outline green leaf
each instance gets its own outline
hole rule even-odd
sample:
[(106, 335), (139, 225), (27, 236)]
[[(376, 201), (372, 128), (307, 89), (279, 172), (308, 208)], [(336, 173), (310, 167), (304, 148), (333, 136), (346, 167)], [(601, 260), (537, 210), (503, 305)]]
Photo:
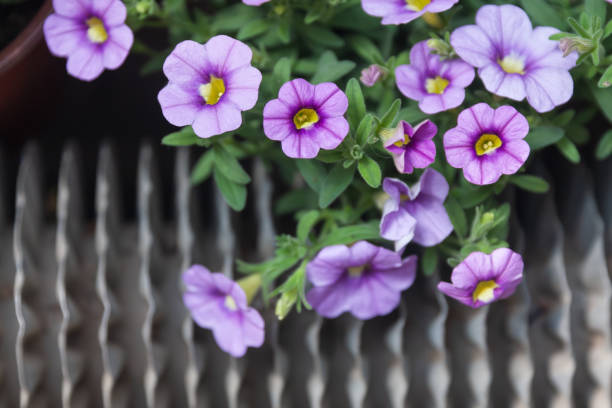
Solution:
[(609, 89), (605, 89), (599, 88), (591, 84), (591, 91), (597, 102), (601, 110), (604, 114), (608, 120), (608, 121), (612, 123), (612, 93)]
[(215, 13), (211, 29), (214, 32), (222, 31), (225, 32), (234, 32), (239, 30), (251, 21), (255, 19), (259, 13), (257, 9), (253, 7), (244, 7), (241, 3), (233, 6), (217, 10)]
[(610, 65), (605, 71), (601, 77), (598, 83), (598, 87), (601, 88), (607, 88), (611, 86), (612, 84), (612, 65)]
[[(567, 21), (571, 28), (579, 35), (585, 38), (590, 38), (591, 34), (576, 20), (572, 17), (568, 17)], [(564, 33), (560, 33), (558, 34), (562, 34)]]
[(359, 172), (364, 180), (369, 186), (373, 188), (377, 188), (380, 186), (382, 174), (381, 175), (381, 170), (377, 162), (368, 156), (365, 156), (358, 161), (358, 168)]
[(453, 226), (456, 233), (461, 237), (465, 237), (468, 232), (468, 225), (467, 218), (464, 211), (456, 198), (449, 196), (444, 204), (445, 208)]
[(313, 227), (319, 219), (320, 212), (317, 210), (311, 210), (301, 216), (297, 226), (297, 237), (301, 242), (306, 242), (309, 234)]
[(606, 24), (603, 35), (603, 39), (607, 38), (611, 33), (612, 35), (612, 20), (611, 20)]
[(240, 211), (245, 208), (247, 191), (245, 186), (234, 182), (225, 177), (222, 173), (215, 168), (213, 174), (215, 182), (228, 205), (236, 211)]
[(225, 177), (234, 182), (241, 184), (248, 184), (251, 180), (250, 176), (245, 172), (236, 158), (227, 151), (224, 147), (219, 144), (215, 144), (213, 148), (215, 169), (221, 172)]
[(362, 35), (355, 35), (348, 38), (350, 46), (354, 49), (356, 53), (364, 59), (372, 63), (383, 65), (384, 63), (384, 59), (381, 54), (379, 48), (368, 38)]
[(355, 170), (353, 166), (345, 168), (339, 163), (332, 169), (326, 178), (322, 186), (319, 197), (319, 206), (322, 208), (326, 208), (347, 188), (353, 179)]
[(381, 239), (380, 232), (379, 222), (374, 221), (368, 223), (360, 224), (337, 228), (319, 242), (314, 248), (316, 250), (332, 245), (349, 244), (362, 240), (372, 240)]
[(316, 192), (319, 193), (326, 178), (327, 174), (325, 167), (319, 163), (313, 160), (307, 159), (298, 159), (295, 161), (299, 171), (310, 188)]
[(575, 145), (568, 137), (564, 137), (555, 144), (559, 150), (570, 162), (575, 163), (579, 163), (581, 158), (580, 159), (580, 154)]
[(529, 145), (532, 151), (535, 151), (556, 143), (563, 138), (565, 131), (561, 128), (553, 126), (539, 126), (531, 130), (525, 139)]
[(365, 115), (357, 127), (356, 136), (356, 141), (359, 145), (364, 146), (366, 145), (369, 137), (372, 131), (373, 121), (373, 116), (370, 114)]
[(256, 37), (266, 32), (270, 29), (270, 22), (265, 19), (258, 19), (249, 22), (240, 29), (236, 37), (240, 40), (245, 40)]
[(339, 36), (327, 29), (322, 27), (313, 25), (310, 25), (302, 30), (302, 33), (307, 39), (326, 47), (335, 48), (342, 48), (345, 44), (344, 40)]
[(549, 183), (545, 180), (539, 177), (531, 175), (520, 175), (514, 174), (509, 177), (509, 181), (519, 187), (525, 190), (535, 193), (545, 193), (550, 189)]
[(334, 150), (325, 150), (321, 149), (318, 154), (316, 158), (316, 159), (325, 163), (336, 163), (344, 159), (343, 153), (341, 149), (338, 148)]
[(434, 247), (430, 247), (425, 249), (421, 258), (421, 266), (424, 276), (431, 276), (436, 269), (438, 261), (438, 255), (437, 251)]
[(207, 179), (212, 171), (214, 162), (214, 155), (211, 150), (209, 150), (200, 156), (199, 160), (196, 163), (192, 170), (190, 180), (193, 185), (198, 184), (202, 182)]
[(376, 135), (382, 129), (391, 127), (395, 120), (401, 108), (401, 99), (394, 99), (394, 101), (390, 107), (381, 118), (376, 130)]
[(279, 23), (277, 27), (277, 31), (278, 37), (283, 44), (289, 44), (291, 40), (290, 27), (290, 23), (289, 19), (284, 19), (279, 22)]
[(311, 8), (306, 15), (304, 19), (305, 24), (309, 25), (318, 20), (321, 16), (320, 10), (314, 9)]
[(612, 130), (608, 130), (602, 137), (598, 143), (596, 150), (595, 155), (598, 160), (603, 160), (609, 157), (612, 152)]
[(286, 57), (281, 57), (275, 65), (273, 69), (273, 75), (277, 85), (277, 88), (279, 88), (285, 83), (289, 81), (291, 76), (291, 68), (292, 62), (290, 58)]
[(348, 82), (346, 88), (346, 93), (349, 104), (347, 112), (347, 116), (351, 129), (355, 130), (365, 115), (366, 109), (364, 98), (359, 83), (356, 78), (351, 78)]
[(473, 186), (468, 187), (462, 187), (456, 188), (451, 190), (451, 194), (457, 199), (462, 208), (466, 209), (471, 208), (481, 203), (489, 197), (493, 192), (493, 188), (490, 186), (483, 186), (479, 187)]
[(606, 3), (602, 0), (585, 0), (585, 12), (593, 16), (599, 16), (604, 22), (606, 17)]
[(310, 81), (316, 84), (324, 82), (333, 82), (341, 78), (353, 70), (356, 64), (352, 61), (338, 61), (334, 53), (330, 51), (326, 51), (321, 56), (317, 66), (315, 74)]
[(193, 145), (197, 143), (199, 139), (195, 134), (191, 126), (187, 126), (176, 132), (171, 133), (162, 138), (162, 144), (169, 146), (189, 146)]
[(523, 8), (532, 18), (535, 26), (536, 25), (552, 26), (563, 30), (566, 26), (565, 21), (560, 16), (555, 9), (544, 0), (521, 0), (520, 2)]

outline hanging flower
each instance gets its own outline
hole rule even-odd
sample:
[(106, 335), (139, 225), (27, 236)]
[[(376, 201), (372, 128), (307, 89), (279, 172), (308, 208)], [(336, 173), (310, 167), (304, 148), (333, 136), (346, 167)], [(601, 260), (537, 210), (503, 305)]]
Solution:
[(360, 80), (365, 86), (370, 87), (374, 86), (381, 78), (384, 73), (383, 69), (377, 64), (373, 64), (368, 67), (362, 70), (361, 73)]
[(551, 27), (537, 27), (533, 29), (529, 18), (521, 8), (513, 5), (485, 5), (478, 10), (476, 17), (476, 25), (468, 25), (457, 28), (451, 35), (451, 43), (458, 55), (468, 63), (478, 68), (479, 75), (488, 91), (497, 95), (520, 101), (526, 98), (530, 105), (538, 112), (546, 112), (568, 101), (573, 93), (573, 80), (568, 71), (575, 66), (578, 54), (572, 53), (565, 58), (556, 41), (549, 40), (549, 36), (560, 31)]
[(412, 47), (410, 54), (410, 65), (399, 65), (395, 71), (397, 85), (401, 93), (408, 98), (419, 101), (419, 109), (428, 114), (435, 114), (461, 105), (465, 98), (465, 88), (471, 84), (475, 76), (473, 67), (458, 59), (442, 61), (439, 55), (434, 54), (428, 45), (428, 41), (421, 41)]
[(303, 79), (295, 79), (284, 84), (279, 91), (279, 98), (268, 102), (264, 107), (263, 116), (264, 133), (271, 140), (281, 141), (282, 150), (290, 158), (314, 158), (318, 153), (320, 148), (330, 150), (335, 148), (343, 141), (349, 130), (349, 125), (344, 115), (348, 107), (348, 100), (345, 94), (333, 83), (322, 83), (314, 86)]
[(367, 14), (378, 17), (383, 17), (382, 24), (388, 25), (391, 24), (397, 25), (407, 23), (420, 17), (426, 13), (439, 13), (449, 9), (460, 0), (361, 0), (362, 7)]
[(398, 306), (401, 292), (411, 286), (415, 278), (416, 272), (417, 256), (410, 256), (402, 260), (399, 254), (384, 248), (375, 246), (365, 241), (359, 241), (352, 246), (340, 245), (329, 246), (321, 250), (307, 266), (307, 277), (314, 286), (306, 295), (306, 299), (319, 314), (325, 317), (334, 318), (345, 312), (349, 312), (359, 319), (365, 319), (388, 314)]
[(473, 308), (478, 308), (500, 299), (506, 298), (512, 295), (522, 280), (524, 265), (521, 255), (507, 248), (500, 248), (493, 251), (490, 255), (482, 252), (473, 252), (452, 271), (451, 283), (443, 282), (438, 283), (438, 289), (445, 294)]
[(529, 126), (526, 118), (511, 106), (504, 106), (494, 109), (484, 103), (480, 103), (461, 112), (458, 117), (458, 126), (447, 131), (443, 139), (444, 147), (448, 163), (455, 168), (463, 168), (464, 177), (473, 184), (482, 185), (495, 183), (502, 174), (512, 174), (517, 172), (526, 160), (530, 152), (530, 148), (527, 142), (523, 140), (529, 132)]
[(164, 117), (174, 126), (184, 126), (191, 125), (196, 135), (203, 139), (239, 128), (242, 122), (241, 112), (253, 108), (258, 98), (258, 92), (262, 77), (261, 72), (251, 65), (252, 52), (246, 44), (225, 35), (220, 35), (211, 38), (205, 45), (189, 40), (179, 43), (164, 62), (163, 70), (169, 82), (157, 95)]
[(242, 0), (243, 3), (250, 6), (259, 6), (270, 1), (271, 0)]
[(125, 60), (133, 43), (133, 34), (129, 27), (124, 24), (126, 17), (126, 8), (120, 0), (102, 0), (98, 1), (88, 0), (53, 0), (54, 12), (46, 18), (43, 28), (45, 38), (49, 49), (53, 55), (60, 57), (67, 57), (67, 71), (70, 75), (85, 81), (90, 81), (98, 77), (105, 68), (113, 70), (119, 67)]
[(396, 251), (400, 251), (412, 240), (423, 246), (433, 246), (443, 241), (452, 231), (453, 227), (443, 204), (448, 194), (449, 186), (445, 178), (434, 169), (428, 167), (415, 185), (409, 187), (402, 181), (392, 178), (385, 178), (383, 182), (383, 189), (389, 196), (383, 207), (383, 213), (380, 224), (380, 233), (383, 238), (394, 241)]
[(212, 273), (206, 268), (200, 265), (194, 265), (183, 274), (183, 281), (186, 287), (183, 297), (185, 306), (190, 310), (193, 320), (201, 327), (212, 330), (215, 340), (221, 349), (235, 357), (241, 357), (246, 353), (247, 347), (260, 347), (264, 340), (264, 322), (260, 314), (254, 309), (248, 306), (247, 297), (244, 290), (238, 284), (220, 273)]
[(384, 142), (385, 149), (391, 153), (398, 172), (408, 174), (412, 173), (415, 168), (425, 168), (435, 161), (436, 150), (435, 143), (431, 140), (437, 132), (437, 128), (435, 124), (429, 120), (423, 121), (413, 129), (407, 122), (401, 120), (390, 136)]

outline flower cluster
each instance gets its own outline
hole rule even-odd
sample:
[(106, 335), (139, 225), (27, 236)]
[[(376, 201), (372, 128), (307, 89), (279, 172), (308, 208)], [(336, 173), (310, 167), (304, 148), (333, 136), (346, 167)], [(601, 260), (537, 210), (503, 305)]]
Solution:
[[(438, 282), (439, 291), (474, 309), (511, 296), (522, 281), (524, 265), (521, 255), (508, 248), (507, 229), (510, 210), (501, 193), (511, 184), (537, 193), (547, 190), (546, 180), (527, 174), (530, 155), (550, 145), (574, 162), (589, 127), (611, 117), (609, 98), (591, 82), (598, 75), (601, 89), (612, 82), (612, 56), (606, 55), (604, 38), (609, 35), (600, 16), (586, 14), (603, 9), (590, 2), (583, 15), (567, 19), (575, 34), (531, 24), (543, 20), (512, 4), (494, 5), (475, 0), (453, 8), (460, 0), (362, 0), (358, 2), (244, 0), (218, 12), (219, 19), (195, 9), (193, 21), (186, 7), (151, 6), (145, 14), (141, 1), (127, 7), (119, 0), (54, 0), (54, 10), (43, 26), (50, 53), (67, 58), (68, 74), (89, 82), (108, 69), (116, 69), (125, 61), (134, 41), (132, 29), (174, 24), (167, 48), (139, 43), (132, 50), (152, 56), (147, 67), (158, 65), (168, 81), (157, 95), (162, 116), (181, 129), (163, 138), (164, 145), (204, 147), (191, 178), (195, 184), (211, 177), (232, 209), (241, 210), (246, 204), (250, 176), (242, 166), (256, 155), (275, 176), (275, 209), (280, 215), (295, 214), (296, 235), (279, 235), (275, 257), (261, 263), (237, 262), (237, 270), (248, 275), (237, 282), (196, 264), (183, 273), (184, 303), (197, 325), (211, 331), (220, 348), (236, 358), (244, 355), (249, 347), (260, 347), (264, 341), (264, 319), (250, 304), (261, 285), (264, 304), (276, 297), (277, 318), (282, 319), (293, 309), (311, 308), (328, 319), (348, 313), (361, 320), (389, 314), (400, 305), (403, 291), (411, 289), (416, 279), (437, 279), (434, 270), (451, 282)], [(577, 112), (567, 104), (574, 94), (574, 81), (584, 81), (585, 93), (595, 95), (603, 113)], [(397, 29), (376, 30), (382, 25), (405, 24), (418, 19), (408, 35)], [(612, 130), (601, 141), (603, 153), (612, 151)], [(571, 71), (580, 63), (585, 69)]]

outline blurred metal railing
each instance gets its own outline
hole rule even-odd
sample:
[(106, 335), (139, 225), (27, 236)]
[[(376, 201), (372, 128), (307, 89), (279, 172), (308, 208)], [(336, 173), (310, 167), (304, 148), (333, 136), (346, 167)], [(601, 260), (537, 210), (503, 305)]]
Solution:
[[(543, 164), (535, 170), (548, 176), (556, 188), (545, 196), (520, 195), (511, 227), (512, 246), (524, 254), (526, 279), (512, 298), (474, 311), (444, 298), (435, 288), (440, 276), (421, 277), (405, 294), (400, 308), (391, 315), (363, 322), (347, 316), (327, 321), (312, 313), (292, 314), (280, 325), (266, 308), (266, 345), (237, 361), (219, 351), (209, 333), (193, 325), (181, 301), (180, 273), (194, 261), (231, 275), (235, 255), (241, 246), (250, 260), (261, 259), (273, 253), (275, 228), (272, 213), (272, 187), (263, 164), (255, 160), (248, 212), (239, 216), (231, 212), (209, 182), (200, 193), (189, 182), (190, 154), (182, 148), (176, 151), (172, 197), (162, 197), (154, 149), (145, 143), (138, 158), (136, 224), (121, 217), (120, 184), (128, 175), (118, 175), (116, 157), (108, 144), (100, 148), (95, 193), (95, 223), (83, 216), (84, 198), (79, 188), (95, 180), (82, 180), (77, 146), (67, 145), (60, 164), (55, 221), (44, 217), (45, 188), (42, 184), (41, 157), (34, 144), (25, 149), (18, 173), (16, 197), (1, 195), (0, 204), (0, 407), (332, 407), (495, 407), (612, 407), (611, 303), (612, 241), (612, 160), (592, 167), (560, 165), (550, 174)], [(171, 222), (161, 217), (161, 198), (172, 200), (175, 214)], [(14, 198), (15, 218), (8, 221), (4, 209)], [(0, 189), (7, 181), (0, 173)]]

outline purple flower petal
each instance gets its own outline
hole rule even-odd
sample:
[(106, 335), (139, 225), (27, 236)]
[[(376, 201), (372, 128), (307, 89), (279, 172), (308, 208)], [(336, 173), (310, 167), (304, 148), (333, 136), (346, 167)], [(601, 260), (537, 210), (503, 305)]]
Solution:
[(210, 68), (207, 63), (206, 52), (205, 47), (194, 41), (188, 40), (179, 43), (166, 59), (163, 65), (163, 71), (169, 81), (182, 86), (187, 86), (196, 90), (200, 84), (208, 82), (208, 78), (203, 78)]
[(351, 293), (351, 300), (350, 311), (356, 317), (363, 320), (388, 314), (399, 305), (400, 297), (400, 292), (391, 288), (379, 280), (377, 274), (376, 278), (362, 278)]
[(105, 26), (109, 28), (114, 26), (123, 25), (127, 16), (127, 10), (122, 1), (114, 0), (93, 0), (92, 4), (93, 8), (93, 13), (103, 19)]
[(173, 83), (170, 83), (160, 91), (158, 95), (158, 100), (162, 108), (162, 112), (167, 121), (176, 126), (186, 126), (192, 124), (201, 108), (202, 104), (200, 99), (197, 94), (185, 91), (183, 88)]
[(270, 1), (271, 0), (242, 0), (243, 3), (250, 6), (259, 6)]
[(498, 108), (494, 111), (494, 117), (493, 122), (498, 125), (498, 132), (503, 132), (505, 140), (524, 139), (527, 135), (529, 131), (529, 125), (526, 118), (515, 109), (514, 107), (505, 105)]
[(559, 32), (558, 29), (550, 27), (538, 27), (534, 29), (530, 42), (533, 46), (529, 49), (528, 63), (533, 69), (547, 67), (568, 70), (575, 67), (578, 55), (575, 51), (566, 57), (559, 51), (559, 42), (548, 39), (550, 36)]
[(260, 71), (251, 66), (247, 66), (234, 70), (225, 77), (227, 84), (227, 91), (223, 98), (228, 100), (241, 110), (244, 111), (252, 109), (257, 103), (259, 86), (262, 80), (262, 75)]
[(446, 295), (455, 299), (468, 306), (473, 307), (473, 303), (471, 294), (468, 290), (458, 288), (446, 282), (440, 282), (437, 287), (439, 291), (440, 291)]
[(102, 72), (104, 70), (103, 57), (95, 45), (84, 40), (82, 40), (75, 50), (68, 56), (67, 67), (68, 73), (73, 76), (85, 81), (91, 81), (99, 76)]
[(427, 95), (423, 86), (424, 79), (419, 71), (414, 67), (407, 65), (401, 65), (396, 68), (395, 73), (397, 85), (401, 93), (408, 98), (415, 100), (420, 100)]
[(297, 78), (284, 84), (279, 91), (279, 99), (290, 107), (298, 106), (303, 107), (313, 107), (313, 101), (315, 90), (315, 86), (303, 79)]
[(211, 38), (204, 46), (206, 51), (206, 57), (210, 64), (213, 71), (219, 75), (223, 75), (242, 67), (250, 65), (252, 57), (252, 51), (247, 45), (226, 35), (219, 35)]
[[(416, 277), (417, 263), (417, 257), (413, 255), (403, 260), (400, 265), (394, 266), (387, 266), (387, 269), (377, 275), (377, 279), (382, 283), (391, 288), (398, 290), (404, 290), (412, 286)], [(389, 251), (394, 255), (395, 253), (399, 259), (399, 254)]]
[(91, 11), (86, 8), (83, 5), (80, 1), (76, 0), (53, 0), (53, 8), (55, 13), (67, 17), (82, 20), (88, 17), (87, 14)]
[(419, 104), (419, 108), (425, 113), (430, 114), (434, 114), (460, 106), (465, 98), (465, 88), (448, 87), (443, 94), (429, 94), (422, 99)]
[(344, 115), (348, 108), (348, 97), (333, 83), (328, 82), (315, 85), (313, 98), (312, 101), (313, 105), (317, 107), (317, 110), (321, 112), (327, 117), (335, 117)]
[(351, 251), (346, 245), (334, 245), (323, 248), (312, 261), (308, 263), (306, 270), (308, 280), (315, 286), (327, 286), (337, 281), (340, 276), (344, 273), (344, 270), (351, 260)]
[(573, 93), (573, 81), (571, 75), (565, 70), (550, 68), (542, 68), (535, 70), (531, 70), (524, 78), (528, 103), (537, 111), (541, 113), (551, 111), (556, 106), (566, 103), (571, 97)]
[(310, 130), (303, 133), (312, 133), (312, 137), (316, 140), (317, 144), (323, 149), (332, 150), (339, 146), (349, 132), (349, 125), (347, 120), (342, 116), (341, 116), (324, 119)]
[(86, 32), (82, 25), (79, 21), (56, 14), (50, 14), (45, 21), (43, 28), (47, 44), (52, 54), (63, 57), (68, 55), (74, 51), (81, 41), (85, 40)]
[(299, 134), (293, 133), (286, 138), (282, 140), (281, 145), (283, 151), (288, 157), (295, 158), (309, 159), (316, 157), (320, 149), (320, 148), (313, 134), (305, 132)]
[(484, 32), (491, 41), (491, 43), (498, 45), (500, 52), (505, 56), (512, 50), (516, 49), (517, 46), (521, 46), (530, 40), (530, 36), (532, 32), (532, 25), (526, 13), (519, 7), (512, 5), (504, 5), (500, 6), (490, 5), (485, 5), (479, 9), (476, 15), (476, 23)]
[(109, 32), (109, 40), (103, 45), (103, 62), (106, 69), (115, 69), (122, 65), (126, 58), (133, 43), (134, 36), (132, 32), (125, 24), (117, 27), (113, 27)]
[(453, 227), (442, 203), (436, 201), (431, 199), (420, 198), (414, 201), (405, 203), (405, 206), (417, 221), (414, 233), (414, 242), (427, 247), (436, 245), (444, 240), (452, 231)]
[(506, 74), (497, 63), (491, 63), (479, 69), (479, 75), (485, 86), (488, 91), (494, 94), (519, 101), (524, 99), (526, 95), (524, 81), (522, 75), (518, 74)]
[(489, 38), (480, 27), (473, 25), (467, 25), (455, 29), (451, 35), (450, 40), (452, 46), (461, 59), (475, 67), (482, 67), (491, 63), (492, 59), (496, 57), (497, 51)]

